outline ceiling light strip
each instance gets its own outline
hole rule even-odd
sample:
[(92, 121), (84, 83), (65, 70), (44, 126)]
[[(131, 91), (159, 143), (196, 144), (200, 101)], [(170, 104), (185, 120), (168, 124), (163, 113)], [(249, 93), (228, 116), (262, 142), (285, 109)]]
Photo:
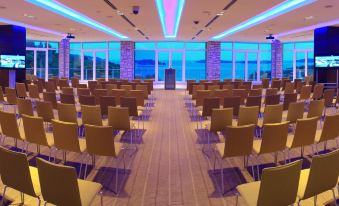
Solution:
[(165, 38), (176, 38), (181, 17), (185, 2), (185, 0), (155, 0), (161, 24)]
[(116, 31), (92, 19), (68, 7), (54, 0), (26, 0), (26, 1), (35, 5), (46, 9), (50, 11), (83, 24), (97, 30), (122, 39), (127, 39), (128, 37), (123, 35)]
[(14, 21), (9, 19), (3, 18), (0, 17), (0, 22), (8, 24), (13, 25), (24, 27), (29, 29), (46, 33), (52, 34), (57, 36), (61, 36), (65, 37), (67, 35), (56, 31), (55, 31), (47, 29), (32, 25), (23, 23), (21, 22)]
[(309, 26), (296, 29), (285, 32), (284, 32), (274, 35), (276, 38), (280, 38), (285, 36), (297, 33), (299, 33), (307, 31), (316, 30), (314, 29), (325, 27), (339, 24), (339, 19), (334, 19), (336, 20), (333, 20), (317, 24)]
[(213, 37), (212, 39), (214, 40), (218, 40), (247, 29), (272, 19), (281, 15), (310, 4), (315, 2), (318, 0), (287, 0), (266, 11), (247, 20), (230, 29), (225, 31), (218, 35)]

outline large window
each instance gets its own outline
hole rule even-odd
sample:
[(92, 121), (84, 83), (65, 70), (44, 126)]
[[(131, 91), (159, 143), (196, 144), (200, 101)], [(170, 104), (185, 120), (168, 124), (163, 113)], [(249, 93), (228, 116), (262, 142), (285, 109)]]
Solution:
[(59, 43), (57, 42), (38, 41), (28, 40), (26, 43), (26, 70), (27, 74), (33, 74), (40, 78), (47, 79), (51, 77), (59, 75)]
[(291, 43), (284, 43), (283, 46), (283, 77), (287, 77), (291, 79), (291, 80), (296, 79), (304, 79), (305, 76), (309, 76), (313, 75), (314, 69), (314, 54), (313, 49), (314, 45), (313, 42), (293, 42)]
[(252, 81), (260, 81), (261, 78), (271, 78), (271, 44), (267, 43), (243, 43), (221, 42), (221, 54), (220, 56), (221, 60), (221, 64), (220, 79), (238, 79)]
[(70, 78), (76, 77), (85, 80), (93, 80), (98, 78), (113, 79), (120, 79), (120, 42), (72, 42), (70, 45)]
[(171, 67), (176, 70), (176, 81), (185, 81), (189, 79), (196, 80), (206, 79), (206, 64), (205, 43), (195, 42), (186, 43), (184, 42), (137, 42), (135, 45), (135, 67), (134, 74), (136, 79), (154, 79), (159, 82), (164, 81), (164, 70)]

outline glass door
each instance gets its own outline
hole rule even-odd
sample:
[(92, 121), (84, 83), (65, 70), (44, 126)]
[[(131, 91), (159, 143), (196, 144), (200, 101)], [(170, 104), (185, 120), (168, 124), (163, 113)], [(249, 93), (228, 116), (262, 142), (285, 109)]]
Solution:
[(95, 68), (96, 78), (106, 78), (106, 69), (107, 61), (106, 63), (107, 56), (107, 52), (105, 51), (96, 51), (95, 54)]
[(30, 74), (33, 75), (34, 73), (34, 67), (35, 69), (34, 62), (35, 57), (34, 53), (34, 50), (26, 50), (26, 74)]
[(184, 65), (183, 56), (183, 52), (181, 51), (158, 51), (157, 54), (157, 63), (156, 67), (158, 72), (157, 73), (157, 82), (161, 82), (165, 80), (165, 69), (170, 68), (175, 69), (176, 71), (176, 81), (180, 82), (184, 81), (183, 76), (183, 69)]
[(47, 57), (47, 50), (36, 50), (35, 53), (36, 71), (36, 76), (39, 78), (45, 79), (46, 77), (46, 71), (48, 70), (47, 65), (48, 60)]
[(88, 50), (83, 52), (83, 58), (82, 56), (83, 62), (83, 79), (86, 80), (94, 80), (98, 78), (104, 78), (108, 77), (108, 64), (107, 51), (95, 51), (91, 50), (91, 51)]
[(245, 74), (246, 58), (246, 52), (236, 52), (235, 55), (235, 68), (234, 79), (245, 80)]
[(93, 80), (94, 75), (93, 77), (94, 61), (94, 55), (93, 51), (87, 51), (83, 52), (83, 76), (84, 80)]
[(296, 79), (304, 79), (305, 75), (306, 61), (306, 52), (296, 52), (296, 58), (295, 62), (296, 66)]

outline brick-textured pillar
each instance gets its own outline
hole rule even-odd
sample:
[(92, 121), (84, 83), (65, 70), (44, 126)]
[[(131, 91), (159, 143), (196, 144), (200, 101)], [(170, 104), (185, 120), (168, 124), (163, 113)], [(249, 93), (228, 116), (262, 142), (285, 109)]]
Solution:
[(208, 41), (206, 45), (206, 79), (209, 80), (219, 80), (220, 78), (220, 61), (221, 63), (220, 56), (220, 42), (214, 41)]
[(59, 50), (59, 77), (69, 77), (69, 65), (70, 47), (70, 40), (66, 38), (65, 38), (60, 41)]
[(272, 57), (271, 55), (272, 60), (271, 69), (271, 77), (274, 78), (281, 78), (282, 76), (282, 44), (279, 40), (275, 40), (271, 43), (272, 47), (272, 51), (271, 49)]
[(121, 44), (121, 50), (120, 55), (121, 53), (120, 60), (120, 79), (126, 79), (130, 80), (134, 79), (134, 57), (135, 43), (131, 41), (122, 41)]

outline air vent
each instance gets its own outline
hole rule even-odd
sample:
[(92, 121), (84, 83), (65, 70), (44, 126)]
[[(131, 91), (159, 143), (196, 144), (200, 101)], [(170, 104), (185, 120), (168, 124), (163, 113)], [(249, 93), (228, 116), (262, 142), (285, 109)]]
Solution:
[[(135, 30), (147, 40), (150, 38), (143, 33), (145, 32), (143, 32), (139, 29), (138, 29), (134, 23), (123, 14), (119, 15), (130, 25), (135, 29), (133, 30)], [(111, 4), (110, 0), (103, 0), (104, 2), (114, 10), (115, 10), (115, 14), (118, 10), (117, 8), (112, 2)]]
[[(205, 28), (210, 27), (212, 24), (213, 23), (221, 16), (219, 15), (217, 15), (211, 19), (204, 27)], [(223, 11), (229, 10), (238, 0), (231, 0), (231, 2), (230, 2), (224, 7)], [(197, 33), (195, 35), (192, 39), (192, 40), (199, 36), (205, 29), (203, 29), (201, 30)]]

